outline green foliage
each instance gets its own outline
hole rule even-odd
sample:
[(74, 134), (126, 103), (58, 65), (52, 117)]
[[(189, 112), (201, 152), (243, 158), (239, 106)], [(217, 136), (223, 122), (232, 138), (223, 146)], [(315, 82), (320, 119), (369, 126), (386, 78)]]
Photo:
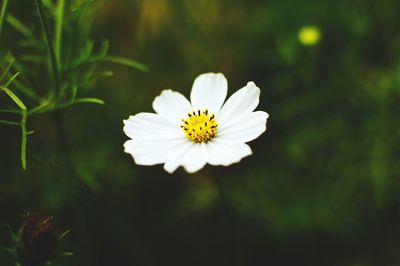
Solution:
[[(104, 41), (99, 50), (95, 50), (95, 43), (90, 37), (91, 24), (93, 4), (92, 0), (72, 1), (59, 0), (55, 2), (51, 1), (35, 0), (37, 14), (40, 22), (40, 31), (33, 30), (7, 11), (8, 1), (3, 1), (0, 17), (0, 39), (5, 20), (16, 31), (21, 35), (19, 45), (23, 52), (14, 57), (13, 48), (1, 47), (8, 52), (1, 53), (0, 62), (0, 89), (12, 100), (18, 109), (11, 108), (2, 110), (4, 112), (20, 114), (21, 118), (19, 122), (2, 119), (0, 123), (4, 125), (21, 126), (21, 163), (24, 170), (26, 167), (27, 121), (32, 116), (61, 110), (80, 103), (91, 103), (103, 105), (105, 101), (92, 97), (78, 97), (81, 93), (93, 89), (101, 78), (111, 76), (112, 72), (107, 70), (97, 71), (99, 62), (110, 62), (127, 66), (140, 71), (147, 71), (146, 66), (136, 61), (123, 57), (108, 55), (108, 41)], [(81, 26), (82, 18), (85, 18), (85, 26)], [(40, 69), (48, 69), (44, 72)]]
[(1, 38), (3, 28), (4, 24), (4, 23), (7, 13), (8, 6), (9, 0), (3, 0), (2, 5), (0, 11), (0, 40)]
[[(165, 0), (65, 1), (60, 52), (60, 96), (56, 102), (49, 52), (34, 0), (10, 1), (1, 41), (0, 77), (5, 72), (1, 85), (5, 85), (14, 74), (20, 73), (7, 88), (19, 98), (28, 110), (28, 171), (22, 172), (18, 160), (20, 140), (21, 109), (5, 91), (0, 91), (0, 206), (0, 221), (17, 226), (18, 218), (22, 212), (43, 207), (56, 217), (58, 228), (72, 228), (71, 236), (62, 241), (60, 251), (74, 251), (74, 257), (61, 259), (53, 265), (312, 265), (349, 266), (400, 265), (400, 199), (399, 129), (400, 97), (400, 47), (398, 1), (265, 1), (205, 0), (183, 1)], [(195, 175), (187, 175), (182, 169), (170, 176), (159, 166), (136, 166), (131, 157), (123, 152), (122, 119), (140, 112), (151, 112), (151, 103), (162, 89), (171, 88), (189, 96), (191, 84), (196, 75), (210, 71), (222, 71), (229, 80), (229, 95), (252, 80), (261, 88), (259, 109), (270, 113), (266, 132), (250, 144), (254, 154), (229, 167), (207, 167)], [(144, 57), (152, 70), (146, 75), (105, 60), (114, 54)], [(57, 55), (56, 35), (60, 1), (44, 0), (43, 5)], [(233, 209), (233, 216), (225, 216), (222, 200), (213, 179), (214, 175), (221, 178), (228, 203)], [(299, 39), (300, 30), (310, 26), (319, 31), (319, 40), (312, 43)], [(0, 231), (0, 246), (9, 246), (8, 233)], [(11, 265), (9, 254), (1, 253), (0, 265)], [(82, 105), (88, 98), (97, 103), (107, 102), (105, 106)]]

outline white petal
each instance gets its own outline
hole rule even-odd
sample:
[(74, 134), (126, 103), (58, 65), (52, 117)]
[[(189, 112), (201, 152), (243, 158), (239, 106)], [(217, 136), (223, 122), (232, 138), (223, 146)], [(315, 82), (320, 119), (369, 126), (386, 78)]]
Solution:
[(251, 148), (247, 144), (239, 142), (226, 142), (217, 138), (211, 141), (206, 144), (207, 151), (208, 163), (212, 165), (220, 165), (227, 166), (231, 164), (239, 162), (243, 158), (252, 154)]
[(192, 105), (194, 109), (202, 109), (208, 108), (209, 112), (217, 114), (226, 98), (228, 85), (226, 79), (222, 73), (207, 73), (199, 76), (195, 79), (192, 89), (190, 98)]
[(252, 112), (257, 106), (259, 102), (260, 89), (252, 82), (248, 82), (246, 86), (234, 93), (226, 102), (218, 114), (217, 119), (218, 123), (229, 123), (233, 122), (241, 116)]
[(240, 118), (235, 120), (235, 123), (231, 123), (225, 126), (224, 123), (219, 124), (217, 133), (217, 137), (222, 140), (238, 142), (248, 142), (254, 140), (264, 132), (265, 132), (266, 128), (267, 118), (270, 116), (265, 112), (261, 111), (257, 111), (249, 114), (243, 115)]
[(166, 162), (171, 154), (171, 150), (174, 150), (181, 146), (186, 140), (182, 138), (180, 139), (171, 140), (159, 139), (147, 140), (137, 139), (129, 140), (124, 143), (125, 152), (131, 154), (136, 164), (141, 165), (151, 165), (160, 164)]
[(170, 173), (174, 172), (179, 166), (183, 166), (185, 170), (189, 173), (194, 173), (200, 170), (207, 162), (207, 156), (205, 148), (204, 143), (195, 143), (187, 140), (187, 142), (171, 154), (170, 157), (164, 165), (164, 169)]
[(181, 138), (185, 136), (184, 132), (179, 126), (179, 124), (175, 124), (165, 119), (161, 116), (157, 114), (151, 113), (140, 113), (134, 116), (130, 116), (129, 119), (122, 121), (124, 122), (124, 126), (123, 130), (127, 136), (133, 139), (137, 138), (146, 139), (155, 139), (153, 138), (162, 139), (170, 139)]
[(193, 109), (190, 103), (181, 93), (170, 90), (165, 90), (158, 96), (157, 96), (153, 102), (153, 108), (158, 114), (171, 121), (179, 125), (182, 123), (181, 119), (187, 117), (187, 113)]

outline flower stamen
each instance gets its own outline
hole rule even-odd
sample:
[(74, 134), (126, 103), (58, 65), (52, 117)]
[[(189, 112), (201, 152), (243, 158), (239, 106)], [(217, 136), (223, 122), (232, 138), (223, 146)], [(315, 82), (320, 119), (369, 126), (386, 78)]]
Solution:
[(217, 129), (218, 125), (215, 119), (215, 115), (213, 114), (209, 115), (207, 108), (202, 113), (199, 108), (196, 113), (195, 109), (194, 111), (188, 113), (188, 117), (186, 119), (182, 119), (183, 124), (180, 126), (184, 131), (188, 139), (194, 142), (198, 143), (202, 142), (206, 142), (210, 140), (216, 136)]

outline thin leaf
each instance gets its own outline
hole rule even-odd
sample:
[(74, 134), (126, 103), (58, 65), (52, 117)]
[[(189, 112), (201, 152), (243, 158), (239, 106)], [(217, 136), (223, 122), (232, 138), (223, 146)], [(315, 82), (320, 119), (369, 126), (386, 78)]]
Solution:
[(28, 113), (26, 107), (23, 103), (18, 97), (18, 96), (14, 94), (11, 90), (5, 87), (1, 87), (1, 88), (19, 107), (22, 111), (22, 117), (20, 127), (21, 125), (21, 159), (22, 169), (26, 170), (26, 150), (27, 136), (28, 136), (26, 128), (26, 121), (28, 117)]
[(14, 255), (16, 254), (16, 251), (13, 249), (4, 247), (0, 247), (0, 251)]
[(30, 130), (32, 131), (28, 131), (27, 134), (28, 136), (34, 134), (36, 132), (34, 131)]
[(114, 72), (107, 70), (103, 71), (100, 71), (96, 73), (97, 75), (105, 77), (110, 77), (114, 76)]
[(145, 65), (137, 61), (122, 57), (114, 56), (104, 56), (106, 57), (99, 58), (95, 58), (91, 60), (92, 62), (101, 61), (114, 63), (124, 65), (138, 70), (143, 71), (143, 72), (148, 71), (148, 67)]
[(58, 240), (61, 240), (62, 239), (70, 233), (72, 231), (69, 229), (67, 230), (58, 237)]
[(23, 103), (11, 90), (6, 87), (0, 87), (1, 89), (2, 90), (16, 103), (21, 110), (25, 110), (26, 111), (27, 109), (25, 105)]
[(21, 161), (22, 167), (25, 171), (26, 169), (26, 156), (27, 136), (27, 132), (26, 125), (27, 117), (28, 115), (26, 106), (23, 103), (11, 90), (6, 87), (1, 87), (2, 90), (21, 108), (22, 112), (22, 117), (20, 125), (21, 127)]
[(102, 44), (99, 54), (100, 57), (105, 57), (107, 55), (109, 47), (109, 40), (104, 40), (102, 43)]
[(13, 113), (18, 114), (21, 112), (19, 110), (13, 109), (0, 109), (0, 112), (9, 113)]
[(17, 77), (20, 73), (21, 72), (18, 72), (16, 73), (7, 81), (5, 85), (2, 86), (7, 87), (17, 78)]
[(15, 61), (15, 60), (14, 56), (11, 61), (10, 59), (10, 61), (3, 73), (0, 78), (0, 83), (3, 80), (10, 70)]
[(93, 40), (88, 40), (86, 43), (86, 45), (82, 52), (81, 56), (81, 60), (84, 61), (88, 60), (88, 59), (91, 55), (93, 51), (94, 46), (95, 44)]
[(33, 100), (37, 101), (41, 100), (40, 99), (33, 90), (26, 86), (21, 82), (18, 80), (14, 80), (13, 82), (13, 86), (26, 96)]
[(49, 9), (52, 13), (55, 13), (56, 11), (56, 5), (51, 1), (53, 0), (43, 0), (43, 3), (45, 7)]
[(53, 73), (55, 85), (54, 87), (55, 89), (55, 95), (57, 101), (59, 99), (60, 87), (60, 74), (53, 44), (51, 36), (51, 33), (48, 20), (44, 9), (42, 0), (35, 0), (41, 23), (43, 30), (45, 34), (45, 38), (46, 42), (49, 52), (51, 66)]
[(27, 116), (27, 112), (25, 109), (22, 113), (21, 126), (21, 162), (23, 170), (26, 170), (27, 163), (26, 162), (26, 156), (27, 138), (27, 131), (26, 126)]
[(22, 39), (19, 41), (18, 42), (18, 46), (21, 47), (32, 47), (39, 51), (43, 51), (44, 49), (43, 44), (36, 39), (26, 38), (27, 39)]
[(3, 28), (5, 19), (7, 15), (7, 12), (9, 0), (3, 0), (3, 2), (0, 12), (0, 39), (1, 37)]
[(26, 37), (30, 39), (35, 39), (35, 37), (32, 31), (27, 27), (19, 20), (17, 18), (10, 14), (8, 14), (7, 19), (7, 23), (9, 24), (15, 29), (19, 32)]
[(83, 103), (91, 103), (103, 105), (106, 103), (102, 100), (97, 98), (79, 98), (74, 101), (74, 104)]
[[(22, 73), (24, 75), (21, 75), (21, 80), (24, 82), (21, 82), (17, 79), (13, 81), (13, 87), (17, 88), (19, 90), (31, 99), (35, 101), (39, 101), (41, 99), (40, 98), (35, 92), (32, 88), (33, 88), (32, 83), (31, 85), (29, 81), (26, 77), (27, 68), (15, 61), (13, 65), (12, 64), (12, 68), (18, 72)], [(15, 58), (11, 53), (7, 53), (6, 58), (7, 61), (10, 62)]]
[(88, 29), (90, 29), (92, 23), (92, 19), (88, 19), (87, 13), (88, 15), (88, 10), (90, 9), (91, 5), (95, 3), (95, 0), (88, 0), (86, 1), (81, 2), (83, 1), (78, 2), (74, 5), (71, 8), (75, 13), (76, 11), (75, 18), (79, 26), (83, 24), (87, 27), (82, 31), (83, 35), (82, 34), (83, 39), (87, 39), (89, 38)]
[(57, 4), (56, 14), (55, 19), (55, 42), (54, 40), (55, 46), (55, 54), (57, 61), (58, 65), (58, 69), (61, 69), (61, 61), (62, 57), (61, 53), (62, 43), (62, 30), (64, 18), (64, 12), (65, 0), (59, 0)]
[(11, 227), (12, 226), (7, 225), (6, 226), (8, 229), (11, 235), (11, 242), (13, 246), (14, 247), (16, 236)]
[(60, 256), (72, 256), (75, 254), (72, 252), (64, 252), (60, 254), (58, 255)]
[(72, 87), (71, 94), (71, 100), (72, 102), (75, 101), (77, 93), (78, 87), (75, 83)]
[(42, 61), (42, 56), (33, 54), (24, 54), (26, 55), (21, 55), (19, 56), (19, 60), (24, 61), (26, 61), (36, 63), (41, 63)]
[(41, 42), (37, 39), (34, 33), (17, 18), (11, 14), (8, 14), (8, 15), (6, 19), (7, 23), (17, 31), (27, 38), (26, 39), (20, 42), (23, 43), (26, 47), (26, 45), (33, 46), (38, 48), (43, 49), (43, 46)]
[[(5, 59), (7, 62), (11, 62), (14, 58), (16, 58), (12, 66), (12, 68), (14, 71), (15, 72), (22, 72), (20, 73), (24, 75), (22, 76), (28, 76), (25, 74), (29, 73), (30, 74), (34, 73), (34, 72), (32, 68), (33, 67), (29, 67), (23, 64), (20, 64), (16, 57), (12, 56), (14, 55), (9, 52), (8, 52), (5, 57)], [(21, 77), (22, 80), (25, 78)]]
[(68, 84), (63, 84), (61, 87), (60, 96), (59, 94), (59, 99), (63, 99), (65, 93), (68, 87), (69, 87)]
[(12, 121), (4, 120), (0, 120), (0, 123), (3, 124), (14, 126), (21, 126), (21, 123)]
[(49, 101), (45, 101), (43, 102), (39, 105), (31, 109), (28, 113), (28, 115), (31, 115), (35, 113), (39, 113), (45, 109), (50, 106), (50, 102)]

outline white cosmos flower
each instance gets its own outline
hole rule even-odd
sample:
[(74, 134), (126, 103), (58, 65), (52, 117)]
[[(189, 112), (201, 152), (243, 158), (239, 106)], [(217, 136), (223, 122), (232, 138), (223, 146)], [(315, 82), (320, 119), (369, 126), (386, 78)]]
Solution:
[(227, 93), (227, 81), (222, 73), (207, 73), (199, 76), (195, 79), (190, 96), (191, 103), (180, 93), (170, 90), (164, 90), (153, 102), (153, 108), (156, 113), (139, 113), (124, 121), (124, 132), (130, 139), (124, 143), (125, 152), (132, 155), (136, 164), (141, 165), (147, 165), (164, 164), (164, 169), (170, 173), (174, 172), (179, 166), (183, 166), (186, 171), (190, 173), (197, 172), (207, 164), (227, 166), (240, 161), (244, 157), (252, 154), (251, 148), (245, 143), (255, 139), (265, 131), (268, 114), (262, 111), (254, 111), (259, 102), (260, 89), (252, 82), (248, 82), (246, 86), (236, 92), (224, 103)]

